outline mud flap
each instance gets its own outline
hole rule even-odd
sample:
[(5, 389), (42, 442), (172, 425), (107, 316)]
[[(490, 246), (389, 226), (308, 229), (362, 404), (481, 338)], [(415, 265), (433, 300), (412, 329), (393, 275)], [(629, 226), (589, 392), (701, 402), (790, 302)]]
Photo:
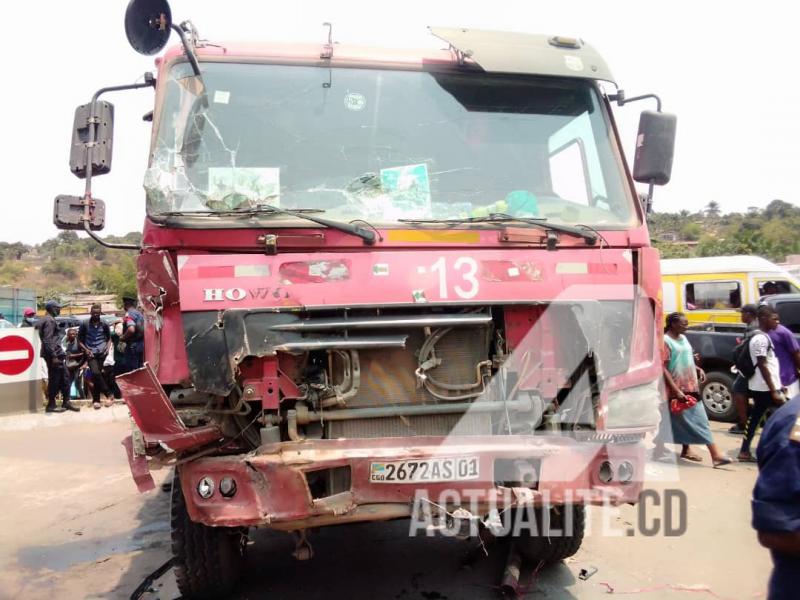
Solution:
[(183, 452), (202, 447), (222, 439), (222, 433), (216, 425), (188, 428), (183, 423), (149, 365), (145, 363), (144, 367), (117, 377), (117, 381), (124, 400), (141, 435), (145, 452), (137, 452), (132, 435), (121, 442), (125, 446), (132, 475), (141, 493), (155, 487), (147, 463), (146, 454), (148, 449), (158, 449), (171, 453)]

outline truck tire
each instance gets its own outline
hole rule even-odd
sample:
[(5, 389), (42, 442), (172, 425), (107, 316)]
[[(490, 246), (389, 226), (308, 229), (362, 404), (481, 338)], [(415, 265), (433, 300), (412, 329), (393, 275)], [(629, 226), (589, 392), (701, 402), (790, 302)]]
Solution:
[[(542, 508), (537, 508), (534, 513), (537, 527), (532, 531), (522, 528), (518, 535), (514, 538), (518, 551), (525, 560), (533, 564), (537, 564), (542, 561), (549, 563), (561, 561), (575, 554), (579, 549), (583, 541), (585, 529), (585, 508), (581, 505), (564, 505), (550, 508), (550, 523), (551, 535), (547, 535), (546, 527), (542, 522)], [(571, 511), (571, 519), (565, 519), (565, 511)], [(564, 531), (566, 522), (568, 531)]]
[(706, 374), (706, 381), (701, 385), (700, 396), (706, 410), (709, 419), (720, 421), (732, 422), (736, 420), (737, 416), (737, 411), (733, 396), (733, 386), (734, 378), (731, 374), (720, 371), (713, 371)]
[(246, 528), (210, 527), (191, 521), (188, 514), (179, 479), (176, 473), (172, 484), (171, 511), (171, 536), (177, 586), (183, 598), (190, 599), (207, 599), (228, 598), (240, 579), (243, 569)]

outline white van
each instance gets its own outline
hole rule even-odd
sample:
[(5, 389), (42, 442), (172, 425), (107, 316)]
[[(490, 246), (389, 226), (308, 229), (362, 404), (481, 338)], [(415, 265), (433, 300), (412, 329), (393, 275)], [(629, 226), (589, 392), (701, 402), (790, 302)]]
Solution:
[(663, 304), (665, 314), (676, 311), (685, 313), (691, 325), (710, 323), (738, 323), (740, 319), (739, 309), (746, 303), (757, 303), (760, 297), (777, 293), (800, 293), (800, 284), (795, 277), (768, 260), (756, 256), (741, 255), (734, 256), (675, 259), (665, 259), (661, 261)]

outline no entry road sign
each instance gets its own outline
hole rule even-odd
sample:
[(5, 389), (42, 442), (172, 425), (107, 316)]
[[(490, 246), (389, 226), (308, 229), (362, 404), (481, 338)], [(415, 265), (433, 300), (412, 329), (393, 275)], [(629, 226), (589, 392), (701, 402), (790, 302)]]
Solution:
[(7, 375), (17, 375), (27, 370), (32, 364), (34, 360), (34, 349), (32, 344), (26, 339), (18, 335), (10, 335), (0, 338), (0, 373)]

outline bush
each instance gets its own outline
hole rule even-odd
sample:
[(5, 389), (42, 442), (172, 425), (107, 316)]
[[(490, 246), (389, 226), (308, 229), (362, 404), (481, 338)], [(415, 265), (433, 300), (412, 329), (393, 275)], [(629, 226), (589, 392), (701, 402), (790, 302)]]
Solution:
[(74, 264), (66, 258), (58, 258), (51, 261), (43, 266), (42, 270), (45, 274), (52, 275), (61, 275), (72, 278), (72, 277), (76, 277), (77, 273)]

